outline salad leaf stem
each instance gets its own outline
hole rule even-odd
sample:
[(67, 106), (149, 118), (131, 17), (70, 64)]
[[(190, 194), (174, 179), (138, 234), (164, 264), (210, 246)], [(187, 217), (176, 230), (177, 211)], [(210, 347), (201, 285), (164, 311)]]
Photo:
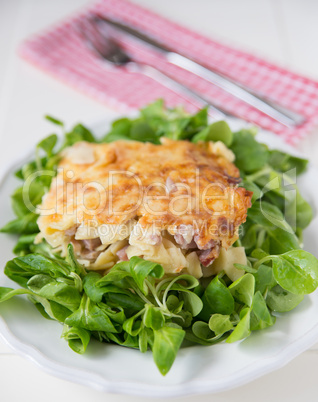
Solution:
[(156, 289), (150, 282), (149, 280), (145, 279), (145, 284), (147, 285), (151, 292), (156, 302), (159, 307), (164, 307), (164, 306), (159, 299), (157, 294)]
[(151, 304), (149, 301), (139, 289), (137, 285), (136, 287), (132, 282), (133, 281), (130, 281), (131, 285), (131, 286), (134, 291), (146, 304), (150, 303)]

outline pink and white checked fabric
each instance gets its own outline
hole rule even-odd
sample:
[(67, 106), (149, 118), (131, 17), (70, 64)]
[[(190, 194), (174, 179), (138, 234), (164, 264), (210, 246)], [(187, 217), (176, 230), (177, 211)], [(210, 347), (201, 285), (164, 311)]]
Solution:
[(318, 82), (309, 79), (267, 62), (255, 56), (221, 44), (189, 30), (125, 0), (102, 0), (88, 7), (77, 15), (25, 41), (21, 46), (20, 54), (30, 62), (84, 93), (121, 111), (127, 111), (141, 107), (159, 98), (164, 98), (168, 107), (183, 103), (191, 112), (196, 109), (194, 105), (170, 90), (147, 77), (110, 66), (89, 50), (82, 39), (77, 24), (91, 12), (97, 12), (128, 24), (148, 34), (175, 50), (250, 87), (270, 96), (271, 99), (304, 115), (308, 119), (301, 127), (287, 128), (241, 101), (192, 74), (170, 64), (160, 55), (137, 43), (133, 40), (127, 40), (123, 43), (136, 60), (148, 62), (195, 89), (227, 110), (264, 128), (279, 134), (288, 142), (295, 144), (318, 123)]

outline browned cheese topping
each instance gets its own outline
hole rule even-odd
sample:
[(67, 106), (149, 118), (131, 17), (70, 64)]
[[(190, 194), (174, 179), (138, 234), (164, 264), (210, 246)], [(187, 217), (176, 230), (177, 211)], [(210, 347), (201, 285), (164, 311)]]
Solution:
[[(58, 169), (57, 177), (53, 181), (50, 189), (43, 199), (38, 222), (42, 235), (54, 247), (62, 246), (62, 242), (90, 240), (95, 240), (95, 246), (90, 243), (81, 244), (81, 252), (111, 244), (126, 239), (125, 247), (143, 245), (158, 246), (164, 237), (183, 250), (195, 250), (202, 265), (207, 266), (218, 256), (220, 247), (229, 248), (238, 237), (238, 228), (246, 219), (247, 210), (251, 205), (252, 193), (237, 185), (240, 181), (238, 168), (230, 161), (231, 152), (222, 143), (221, 152), (215, 153), (215, 143), (202, 143), (196, 144), (186, 141), (174, 141), (163, 137), (161, 145), (131, 141), (117, 141), (107, 144), (96, 144), (81, 142), (65, 150)], [(109, 228), (115, 228), (117, 233), (111, 234)], [(143, 236), (137, 233), (137, 228), (142, 231)], [(117, 232), (125, 229), (126, 233)]]

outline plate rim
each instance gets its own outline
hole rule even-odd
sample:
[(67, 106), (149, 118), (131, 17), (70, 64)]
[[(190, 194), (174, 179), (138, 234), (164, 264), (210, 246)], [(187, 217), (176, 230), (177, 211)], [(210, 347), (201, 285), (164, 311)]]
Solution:
[[(167, 385), (165, 388), (160, 385), (135, 384), (133, 381), (113, 382), (90, 372), (88, 376), (86, 371), (64, 365), (54, 361), (46, 356), (35, 347), (25, 343), (12, 334), (2, 317), (0, 317), (0, 338), (10, 347), (21, 356), (27, 359), (47, 373), (61, 379), (87, 386), (103, 392), (108, 393), (157, 398), (166, 397), (178, 397), (195, 395), (214, 394), (230, 390), (249, 383), (269, 373), (277, 370), (283, 367), (303, 352), (315, 344), (318, 338), (318, 322), (302, 337), (290, 343), (273, 356), (251, 364), (229, 376), (219, 384), (215, 382), (208, 383), (204, 382), (196, 382), (194, 385), (182, 383), (177, 385)], [(250, 367), (252, 366), (254, 370), (251, 375)], [(264, 365), (264, 361), (269, 363)]]

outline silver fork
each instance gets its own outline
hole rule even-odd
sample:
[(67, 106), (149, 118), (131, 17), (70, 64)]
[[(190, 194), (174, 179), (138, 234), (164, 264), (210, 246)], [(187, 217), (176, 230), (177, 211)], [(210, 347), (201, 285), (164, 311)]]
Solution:
[(152, 66), (134, 61), (117, 42), (115, 38), (92, 18), (88, 18), (81, 21), (78, 25), (79, 30), (89, 47), (100, 57), (118, 68), (123, 67), (130, 72), (137, 73), (141, 73), (149, 77), (162, 84), (176, 93), (182, 96), (191, 103), (199, 107), (209, 106), (209, 115), (216, 120), (223, 119), (227, 117), (233, 117), (233, 115), (213, 103), (202, 95), (185, 85), (178, 82)]
[(209, 69), (188, 57), (176, 52), (172, 49), (161, 43), (151, 36), (117, 20), (110, 19), (106, 16), (94, 13), (89, 17), (95, 20), (95, 24), (99, 24), (109, 31), (109, 29), (116, 38), (120, 34), (120, 43), (127, 38), (135, 40), (141, 44), (161, 54), (168, 62), (194, 74), (235, 97), (284, 125), (289, 127), (296, 126), (303, 124), (306, 118), (302, 115), (273, 101), (267, 96), (240, 83), (221, 74), (213, 69)]

